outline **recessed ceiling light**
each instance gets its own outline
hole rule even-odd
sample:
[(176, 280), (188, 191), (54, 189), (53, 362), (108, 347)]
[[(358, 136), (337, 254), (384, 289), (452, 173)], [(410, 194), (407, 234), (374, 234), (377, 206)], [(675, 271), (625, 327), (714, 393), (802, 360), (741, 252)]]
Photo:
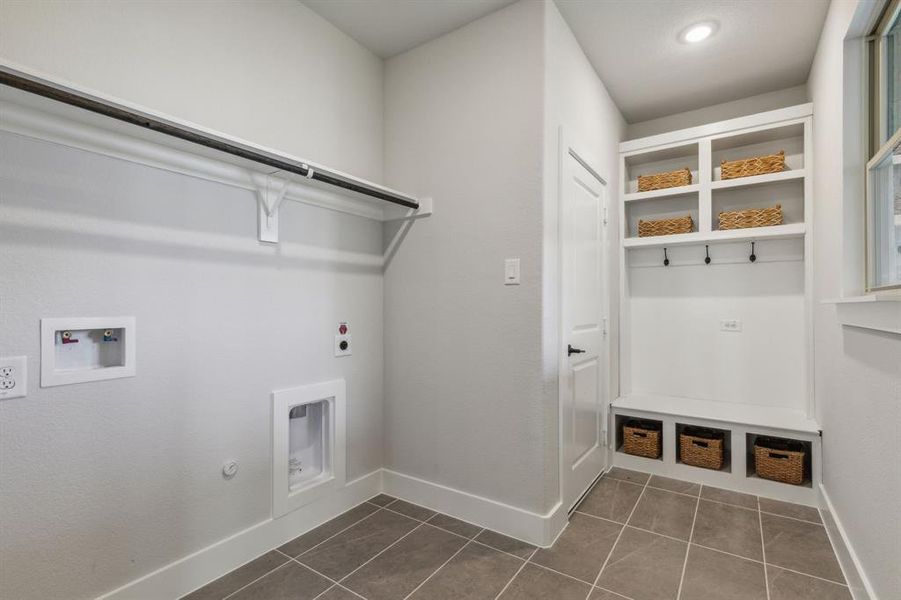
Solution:
[(701, 23), (697, 23), (686, 28), (679, 36), (680, 40), (687, 43), (698, 43), (710, 37), (716, 31), (716, 25), (712, 22), (703, 22)]

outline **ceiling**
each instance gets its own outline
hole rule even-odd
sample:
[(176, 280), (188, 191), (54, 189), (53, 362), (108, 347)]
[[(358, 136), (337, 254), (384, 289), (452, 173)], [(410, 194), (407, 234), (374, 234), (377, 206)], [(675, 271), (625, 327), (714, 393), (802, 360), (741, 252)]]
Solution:
[(302, 0), (307, 6), (380, 57), (389, 58), (456, 29), (515, 1), (511, 0)]
[[(824, 0), (557, 0), (557, 4), (595, 69), (628, 122), (633, 123), (798, 85), (806, 82), (829, 3)], [(695, 44), (684, 44), (677, 37), (688, 25), (710, 20), (718, 22), (718, 31), (705, 41)]]
[[(825, 0), (555, 0), (593, 66), (628, 122), (634, 123), (798, 85), (806, 82), (829, 2)], [(513, 0), (303, 0), (305, 4), (379, 56), (386, 59), (444, 34), (513, 2)], [(694, 45), (679, 42), (678, 35), (688, 26), (701, 21), (715, 21), (719, 27), (714, 37)]]

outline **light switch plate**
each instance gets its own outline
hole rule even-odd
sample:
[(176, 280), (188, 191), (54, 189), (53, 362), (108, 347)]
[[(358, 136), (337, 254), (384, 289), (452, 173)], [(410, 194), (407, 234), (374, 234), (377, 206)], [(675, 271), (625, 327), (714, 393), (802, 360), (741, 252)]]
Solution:
[(24, 397), (27, 395), (27, 358), (23, 356), (0, 358), (0, 400)]
[(510, 258), (505, 260), (504, 279), (505, 285), (520, 285), (520, 258)]

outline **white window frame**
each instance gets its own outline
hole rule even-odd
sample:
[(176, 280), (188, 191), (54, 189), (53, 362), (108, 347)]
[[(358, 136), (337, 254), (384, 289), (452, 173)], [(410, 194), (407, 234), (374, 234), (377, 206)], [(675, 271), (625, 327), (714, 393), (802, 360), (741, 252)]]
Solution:
[(867, 92), (870, 98), (872, 121), (869, 133), (871, 139), (868, 145), (869, 160), (866, 167), (866, 268), (866, 292), (878, 292), (886, 290), (901, 290), (901, 280), (883, 285), (876, 285), (876, 254), (884, 249), (876, 247), (876, 225), (875, 221), (876, 207), (874, 170), (901, 142), (901, 123), (896, 124), (896, 130), (892, 132), (888, 131), (889, 111), (886, 80), (887, 56), (885, 34), (901, 16), (901, 0), (888, 0), (882, 16), (870, 36), (872, 65), (870, 69), (871, 81), (869, 81)]

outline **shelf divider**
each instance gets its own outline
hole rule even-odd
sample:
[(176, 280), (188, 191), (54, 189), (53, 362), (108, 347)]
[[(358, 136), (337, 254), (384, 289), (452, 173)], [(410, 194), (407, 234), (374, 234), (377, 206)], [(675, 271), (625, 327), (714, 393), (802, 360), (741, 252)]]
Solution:
[(712, 226), (712, 194), (711, 190), (712, 172), (712, 147), (710, 138), (702, 138), (699, 142), (699, 183), (700, 187), (699, 196), (699, 215), (698, 232), (705, 234), (711, 232)]

